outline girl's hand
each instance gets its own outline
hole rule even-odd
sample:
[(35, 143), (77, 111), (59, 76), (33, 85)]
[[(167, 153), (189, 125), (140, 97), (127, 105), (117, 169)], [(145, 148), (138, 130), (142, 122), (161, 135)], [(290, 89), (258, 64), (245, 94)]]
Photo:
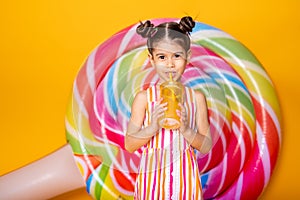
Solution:
[(164, 99), (160, 98), (156, 103), (155, 101), (154, 109), (152, 113), (150, 127), (149, 127), (154, 134), (158, 131), (160, 127), (158, 122), (159, 118), (163, 116), (165, 110), (167, 110), (167, 102), (166, 102), (162, 104), (161, 101)]
[(180, 133), (184, 133), (188, 128), (188, 122), (186, 114), (186, 110), (182, 103), (179, 103), (180, 109), (181, 110), (177, 110), (177, 114), (180, 118), (181, 122), (181, 125), (179, 131), (180, 129)]

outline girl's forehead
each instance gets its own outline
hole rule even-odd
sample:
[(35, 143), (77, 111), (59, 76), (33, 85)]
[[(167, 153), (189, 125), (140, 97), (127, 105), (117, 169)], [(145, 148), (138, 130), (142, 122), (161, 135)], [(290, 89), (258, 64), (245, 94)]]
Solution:
[(160, 40), (160, 41), (155, 43), (154, 45), (153, 43), (153, 50), (156, 51), (165, 51), (171, 53), (176, 53), (180, 52), (185, 53), (185, 50), (180, 44), (173, 40)]

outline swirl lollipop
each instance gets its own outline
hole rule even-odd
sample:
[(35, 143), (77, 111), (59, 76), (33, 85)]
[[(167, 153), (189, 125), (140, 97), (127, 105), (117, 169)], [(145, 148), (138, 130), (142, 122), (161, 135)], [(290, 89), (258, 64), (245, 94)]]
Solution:
[[(214, 137), (214, 147), (208, 155), (197, 155), (199, 167), (200, 167), (204, 198), (247, 198), (257, 198), (266, 186), (274, 168), (280, 146), (280, 113), (278, 101), (271, 80), (259, 62), (249, 50), (231, 36), (213, 27), (200, 23), (196, 23), (196, 27), (191, 35), (193, 43), (191, 61), (184, 75), (184, 84), (197, 90), (201, 90), (207, 97), (211, 127), (211, 131)], [(158, 80), (148, 62), (145, 41), (135, 34), (136, 24), (119, 32), (93, 51), (80, 71), (74, 83), (73, 96), (66, 119), (67, 137), (75, 152), (75, 157), (87, 182), (88, 191), (96, 198), (115, 198), (121, 196), (126, 199), (132, 196), (140, 151), (132, 155), (124, 151), (124, 135), (129, 117), (132, 100), (137, 92)], [(160, 23), (175, 19), (156, 19), (153, 23)], [(99, 158), (95, 165), (90, 164), (95, 158)]]

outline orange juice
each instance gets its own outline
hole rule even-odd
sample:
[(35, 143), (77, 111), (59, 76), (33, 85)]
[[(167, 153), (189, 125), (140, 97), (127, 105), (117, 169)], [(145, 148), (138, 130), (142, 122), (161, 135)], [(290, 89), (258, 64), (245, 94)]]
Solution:
[(183, 87), (180, 82), (170, 81), (163, 83), (160, 87), (160, 92), (162, 99), (163, 97), (162, 103), (168, 102), (167, 103), (167, 109), (164, 113), (164, 116), (159, 119), (159, 123), (161, 127), (168, 129), (178, 129), (180, 126), (180, 117), (177, 115), (176, 110), (180, 110), (179, 103), (182, 103), (183, 95)]

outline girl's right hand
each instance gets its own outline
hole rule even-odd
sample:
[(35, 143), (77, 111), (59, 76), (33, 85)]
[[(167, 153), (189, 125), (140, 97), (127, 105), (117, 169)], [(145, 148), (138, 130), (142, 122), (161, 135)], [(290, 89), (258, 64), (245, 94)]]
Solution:
[(159, 125), (159, 121), (158, 121), (160, 117), (162, 117), (164, 115), (164, 111), (167, 110), (167, 102), (163, 103), (161, 103), (163, 99), (164, 98), (160, 98), (159, 100), (154, 103), (154, 107), (151, 117), (151, 121), (150, 125), (151, 131), (154, 134), (158, 131), (160, 127)]

